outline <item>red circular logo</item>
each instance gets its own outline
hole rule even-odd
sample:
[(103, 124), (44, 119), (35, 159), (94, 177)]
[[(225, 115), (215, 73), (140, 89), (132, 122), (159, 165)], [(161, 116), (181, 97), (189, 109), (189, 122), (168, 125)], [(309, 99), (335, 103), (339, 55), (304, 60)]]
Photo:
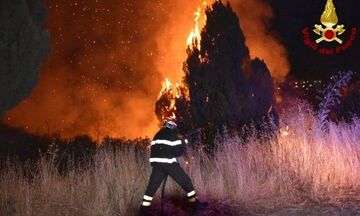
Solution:
[(326, 39), (330, 40), (334, 38), (335, 34), (333, 31), (334, 30), (326, 30), (324, 35), (326, 38)]

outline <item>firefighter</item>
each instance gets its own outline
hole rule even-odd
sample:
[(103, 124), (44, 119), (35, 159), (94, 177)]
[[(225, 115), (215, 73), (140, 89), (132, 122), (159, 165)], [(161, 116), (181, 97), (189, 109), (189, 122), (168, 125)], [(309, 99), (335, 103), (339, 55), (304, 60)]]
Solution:
[(188, 140), (181, 135), (177, 127), (175, 114), (172, 110), (167, 116), (162, 127), (156, 134), (151, 144), (151, 153), (149, 161), (152, 167), (152, 171), (147, 188), (140, 207), (140, 215), (147, 215), (155, 193), (163, 181), (168, 175), (175, 180), (175, 182), (181, 186), (186, 193), (188, 201), (193, 211), (197, 211), (206, 208), (207, 204), (199, 201), (190, 177), (184, 171), (177, 161), (176, 157), (180, 157), (185, 151)]

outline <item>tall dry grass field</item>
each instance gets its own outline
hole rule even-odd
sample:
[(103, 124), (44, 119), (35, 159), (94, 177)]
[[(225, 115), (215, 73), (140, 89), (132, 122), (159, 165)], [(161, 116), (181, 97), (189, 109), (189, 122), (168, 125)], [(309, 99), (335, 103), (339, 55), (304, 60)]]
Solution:
[[(320, 132), (318, 123), (311, 109), (299, 104), (281, 114), (281, 134), (277, 140), (272, 140), (269, 145), (260, 144), (255, 138), (249, 139), (247, 144), (240, 143), (240, 138), (228, 136), (217, 139), (218, 149), (213, 157), (208, 157), (201, 152), (189, 149), (187, 158), (179, 160), (181, 164), (190, 175), (201, 199), (222, 202), (234, 207), (239, 206), (255, 213), (269, 213), (276, 209), (280, 209), (300, 204), (307, 201), (336, 204), (348, 200), (355, 199), (360, 187), (360, 122), (359, 118), (354, 118), (352, 123), (340, 124), (331, 123), (327, 132)], [(117, 152), (103, 151), (98, 153), (95, 158), (95, 166), (87, 169), (72, 169), (68, 175), (59, 176), (52, 159), (43, 159), (38, 164), (39, 173), (32, 179), (26, 178), (23, 174), (25, 168), (19, 166), (15, 163), (9, 163), (6, 170), (2, 171), (0, 175), (0, 215), (135, 215), (142, 199), (151, 169), (148, 162), (149, 152), (140, 153), (130, 149)], [(181, 189), (170, 179), (166, 191), (167, 197), (171, 194), (183, 194)], [(155, 203), (159, 200), (160, 189), (158, 190)]]

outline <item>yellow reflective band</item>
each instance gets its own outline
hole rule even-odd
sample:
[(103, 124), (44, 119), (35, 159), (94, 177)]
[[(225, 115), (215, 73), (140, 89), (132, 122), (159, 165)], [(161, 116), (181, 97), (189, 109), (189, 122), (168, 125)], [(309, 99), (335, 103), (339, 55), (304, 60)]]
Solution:
[(150, 206), (151, 204), (151, 202), (143, 201), (142, 204), (142, 206)]
[(164, 158), (150, 158), (149, 161), (152, 162), (168, 163), (170, 163), (177, 162), (176, 158), (170, 158), (172, 159)]
[(148, 201), (152, 201), (153, 199), (154, 198), (146, 195), (144, 195), (143, 199)]
[(182, 141), (180, 140), (173, 141), (165, 140), (155, 140), (151, 142), (151, 145), (161, 144), (173, 146), (180, 145), (182, 144)]
[(188, 197), (195, 195), (195, 191), (194, 190), (188, 193), (187, 194)]
[(196, 201), (196, 198), (195, 197), (190, 199), (187, 201), (191, 202), (191, 203)]

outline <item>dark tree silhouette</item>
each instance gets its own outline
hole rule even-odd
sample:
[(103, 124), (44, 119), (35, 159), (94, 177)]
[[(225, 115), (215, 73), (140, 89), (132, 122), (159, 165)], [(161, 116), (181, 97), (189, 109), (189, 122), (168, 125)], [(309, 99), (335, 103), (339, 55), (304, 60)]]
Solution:
[[(260, 139), (264, 138), (267, 139), (266, 134), (271, 135), (273, 129), (278, 129), (279, 125), (279, 117), (276, 110), (274, 106), (274, 85), (268, 69), (264, 61), (257, 58), (253, 59), (255, 60), (251, 60), (250, 64), (244, 64), (248, 75), (247, 80), (248, 99), (245, 104), (247, 106), (247, 113), (245, 121), (248, 126), (249, 123), (254, 125), (256, 134)], [(275, 126), (275, 128), (271, 127)]]
[(265, 63), (257, 58), (251, 62), (251, 67), (249, 68), (250, 72), (248, 82), (248, 88), (250, 96), (250, 100), (248, 102), (251, 108), (249, 110), (250, 114), (253, 118), (257, 119), (261, 118), (263, 114), (267, 112), (270, 107), (274, 102), (273, 97), (274, 87), (267, 67)]
[(185, 75), (185, 82), (189, 85), (190, 101), (190, 105), (196, 127), (213, 127), (220, 128), (225, 125), (230, 126), (235, 126), (241, 121), (244, 111), (244, 102), (246, 98), (244, 74), (242, 67), (242, 60), (249, 58), (249, 52), (244, 42), (244, 37), (240, 29), (238, 19), (236, 15), (232, 10), (229, 4), (225, 6), (219, 1), (212, 4), (212, 9), (208, 8), (206, 9), (207, 22), (201, 34), (201, 50), (188, 50), (189, 56), (184, 67)]
[(37, 83), (40, 75), (40, 69), (45, 58), (49, 55), (51, 48), (49, 36), (49, 32), (43, 29), (42, 25), (47, 20), (47, 12), (43, 0), (20, 0), (16, 1), (10, 0), (2, 0), (0, 6), (0, 12), (1, 16), (0, 23), (0, 108), (0, 118), (2, 118), (8, 110), (14, 107), (24, 99), (29, 96)]

